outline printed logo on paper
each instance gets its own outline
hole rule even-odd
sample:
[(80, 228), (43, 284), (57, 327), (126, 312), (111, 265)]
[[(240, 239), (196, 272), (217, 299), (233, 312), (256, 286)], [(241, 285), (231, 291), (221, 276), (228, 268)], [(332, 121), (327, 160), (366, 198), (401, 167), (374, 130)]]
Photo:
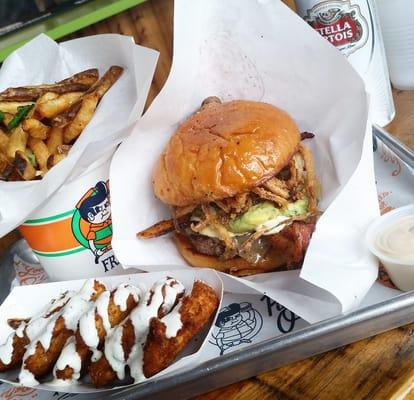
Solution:
[(101, 262), (106, 272), (120, 264), (113, 255), (111, 242), (112, 238), (112, 226), (111, 211), (108, 182), (99, 181), (94, 187), (89, 189), (82, 197), (76, 205), (76, 209), (73, 215), (71, 225), (73, 234), (80, 245), (92, 252), (95, 264)]
[(281, 333), (288, 333), (294, 330), (297, 321), (301, 319), (294, 313), (282, 305), (273, 300), (269, 297), (264, 294), (260, 300), (266, 304), (267, 308), (268, 316), (276, 318), (276, 322), (277, 328)]
[(307, 11), (307, 13), (304, 18), (312, 27), (347, 56), (354, 52), (365, 45), (368, 39), (368, 25), (367, 21), (362, 14), (359, 5), (351, 4), (350, 0), (338, 0), (334, 1), (328, 0), (319, 3)]
[(220, 355), (223, 355), (226, 351), (242, 344), (251, 343), (253, 338), (259, 333), (263, 325), (263, 319), (260, 313), (248, 302), (242, 302), (240, 303), (232, 303), (222, 308), (219, 313), (215, 324), (215, 328), (212, 334), (213, 340), (209, 340), (210, 343), (218, 347), (220, 351)]

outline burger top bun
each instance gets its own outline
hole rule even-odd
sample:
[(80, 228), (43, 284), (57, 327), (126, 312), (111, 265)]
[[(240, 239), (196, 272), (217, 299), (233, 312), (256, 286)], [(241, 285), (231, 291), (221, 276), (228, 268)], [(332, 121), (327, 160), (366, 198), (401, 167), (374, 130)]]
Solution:
[(297, 148), (300, 141), (300, 133), (295, 123), (287, 113), (269, 104), (258, 102), (238, 100), (224, 103), (209, 103), (184, 122), (172, 136), (154, 168), (152, 180), (155, 195), (166, 204), (177, 206), (183, 206), (208, 202), (234, 196), (260, 185), (287, 165)]

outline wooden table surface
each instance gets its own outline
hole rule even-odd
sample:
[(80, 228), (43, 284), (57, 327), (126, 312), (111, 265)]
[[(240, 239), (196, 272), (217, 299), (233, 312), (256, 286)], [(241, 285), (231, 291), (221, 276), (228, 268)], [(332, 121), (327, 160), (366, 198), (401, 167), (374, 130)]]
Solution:
[[(268, 399), (278, 399), (283, 400), (298, 399), (414, 399), (414, 371), (414, 323), (353, 344), (262, 374), (258, 376), (200, 396), (197, 400), (213, 400), (225, 398), (229, 400)], [(162, 87), (168, 75), (172, 57), (173, 0), (151, 0), (125, 12), (96, 24), (74, 34), (70, 38), (102, 33), (120, 33), (134, 36), (136, 43), (156, 49), (161, 53), (148, 100), (148, 105)], [(398, 115), (389, 126), (389, 130), (414, 149), (414, 92), (393, 91)], [(18, 234), (14, 232), (0, 239), (0, 253), (18, 238)]]

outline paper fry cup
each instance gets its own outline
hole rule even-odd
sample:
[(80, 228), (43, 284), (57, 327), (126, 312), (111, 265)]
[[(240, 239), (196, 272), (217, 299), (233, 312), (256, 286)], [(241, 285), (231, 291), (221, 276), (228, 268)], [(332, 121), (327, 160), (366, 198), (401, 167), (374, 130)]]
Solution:
[(41, 209), (37, 210), (20, 226), (19, 230), (34, 251), (51, 280), (64, 280), (86, 278), (122, 272), (123, 270), (114, 255), (111, 244), (112, 236), (112, 228), (111, 209), (109, 199), (108, 175), (112, 152), (91, 165), (82, 175), (62, 186)]

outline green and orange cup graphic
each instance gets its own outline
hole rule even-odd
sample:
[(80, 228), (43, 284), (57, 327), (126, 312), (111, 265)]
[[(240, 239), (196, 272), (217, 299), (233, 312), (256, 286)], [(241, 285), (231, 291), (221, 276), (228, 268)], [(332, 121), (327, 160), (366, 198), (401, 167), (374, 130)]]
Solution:
[(110, 274), (120, 274), (123, 270), (113, 252), (111, 244), (112, 234), (112, 225), (108, 176), (110, 159), (107, 158), (96, 163), (78, 178), (71, 182), (62, 186), (57, 193), (52, 196), (44, 207), (36, 212), (18, 228), (36, 255), (51, 280), (68, 280), (102, 276)]

